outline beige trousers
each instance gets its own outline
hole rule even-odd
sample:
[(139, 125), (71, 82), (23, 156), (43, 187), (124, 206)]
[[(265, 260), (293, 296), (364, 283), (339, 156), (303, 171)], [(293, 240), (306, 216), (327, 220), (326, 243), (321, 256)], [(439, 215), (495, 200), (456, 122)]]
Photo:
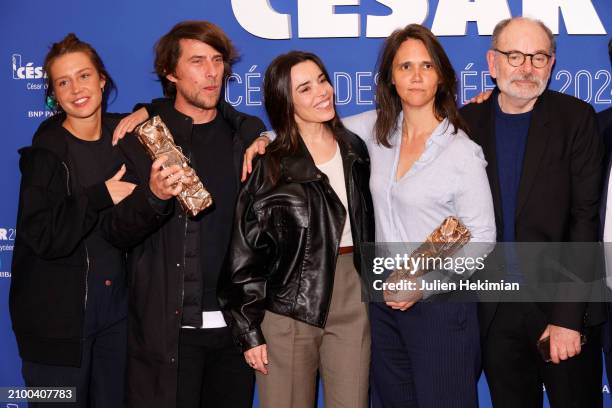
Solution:
[(368, 392), (370, 353), (370, 331), (366, 304), (361, 301), (361, 287), (359, 276), (353, 265), (353, 253), (338, 256), (330, 309), (325, 328), (321, 329), (285, 316), (266, 311), (261, 327), (267, 342), (268, 358), (268, 375), (257, 373), (260, 408), (315, 408), (316, 376), (319, 371), (323, 385), (324, 403), (325, 408), (368, 408)]

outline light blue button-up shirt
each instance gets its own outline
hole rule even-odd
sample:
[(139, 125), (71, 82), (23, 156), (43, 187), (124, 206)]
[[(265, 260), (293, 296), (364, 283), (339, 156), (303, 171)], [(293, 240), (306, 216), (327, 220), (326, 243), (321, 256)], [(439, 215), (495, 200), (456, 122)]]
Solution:
[(375, 212), (377, 242), (395, 242), (420, 243), (449, 216), (457, 216), (471, 232), (471, 242), (493, 243), (496, 238), (496, 230), (492, 198), (486, 171), (486, 162), (481, 148), (461, 130), (453, 134), (454, 128), (446, 118), (440, 123), (427, 141), (423, 154), (400, 179), (396, 181), (396, 176), (399, 159), (403, 114), (399, 115), (397, 130), (390, 136), (391, 149), (376, 143), (374, 130), (377, 113), (373, 110), (342, 119), (345, 126), (366, 141), (371, 161), (371, 171), (370, 186)]

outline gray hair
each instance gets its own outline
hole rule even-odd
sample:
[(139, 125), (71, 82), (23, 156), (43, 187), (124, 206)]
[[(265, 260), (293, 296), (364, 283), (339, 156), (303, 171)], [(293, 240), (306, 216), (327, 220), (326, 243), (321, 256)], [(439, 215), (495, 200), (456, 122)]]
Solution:
[(540, 20), (527, 17), (517, 17), (509, 18), (499, 21), (495, 27), (492, 36), (492, 40), (491, 48), (493, 49), (497, 48), (499, 38), (503, 31), (512, 21), (523, 20), (531, 22), (541, 27), (546, 34), (549, 40), (550, 44), (550, 52), (555, 55), (556, 51), (556, 41), (554, 36), (551, 30)]

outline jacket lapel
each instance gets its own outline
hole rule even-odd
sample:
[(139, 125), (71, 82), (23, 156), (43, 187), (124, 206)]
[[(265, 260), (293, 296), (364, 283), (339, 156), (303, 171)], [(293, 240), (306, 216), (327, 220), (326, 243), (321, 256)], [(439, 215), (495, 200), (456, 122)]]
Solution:
[(608, 195), (608, 188), (612, 166), (612, 154), (608, 157), (606, 170), (602, 185), (602, 191), (600, 205), (600, 240), (603, 241), (603, 237), (605, 225), (606, 215), (606, 211)]
[(280, 164), (281, 175), (289, 182), (299, 182), (297, 183), (309, 182), (322, 179), (322, 175), (316, 166), (306, 146), (300, 137), (298, 137), (298, 144), (296, 149), (294, 152), (283, 157)]
[(496, 222), (498, 239), (502, 236), (503, 223), (500, 185), (497, 166), (497, 162), (495, 136), (495, 101), (498, 96), (498, 90), (496, 89), (483, 108), (484, 110), (483, 119), (480, 124), (478, 132), (479, 136), (479, 141), (488, 164), (486, 169), (492, 194)]
[(517, 200), (516, 215), (517, 220), (527, 201), (529, 193), (537, 177), (538, 171), (542, 162), (542, 158), (547, 148), (551, 132), (547, 130), (548, 124), (550, 119), (546, 106), (546, 91), (537, 100), (532, 113), (527, 139), (527, 141)]

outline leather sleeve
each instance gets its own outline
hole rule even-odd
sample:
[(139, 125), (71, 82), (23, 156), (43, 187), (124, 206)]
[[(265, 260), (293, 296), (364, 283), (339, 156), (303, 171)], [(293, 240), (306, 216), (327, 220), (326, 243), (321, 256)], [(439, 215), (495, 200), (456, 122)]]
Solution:
[(258, 218), (255, 208), (257, 203), (256, 194), (265, 181), (263, 160), (258, 160), (255, 165), (253, 173), (242, 188), (238, 197), (232, 239), (230, 247), (228, 277), (220, 289), (219, 294), (220, 302), (231, 328), (235, 341), (244, 351), (265, 343), (265, 339), (260, 327), (265, 313), (267, 275), (270, 259), (274, 251), (274, 244), (263, 224)]

